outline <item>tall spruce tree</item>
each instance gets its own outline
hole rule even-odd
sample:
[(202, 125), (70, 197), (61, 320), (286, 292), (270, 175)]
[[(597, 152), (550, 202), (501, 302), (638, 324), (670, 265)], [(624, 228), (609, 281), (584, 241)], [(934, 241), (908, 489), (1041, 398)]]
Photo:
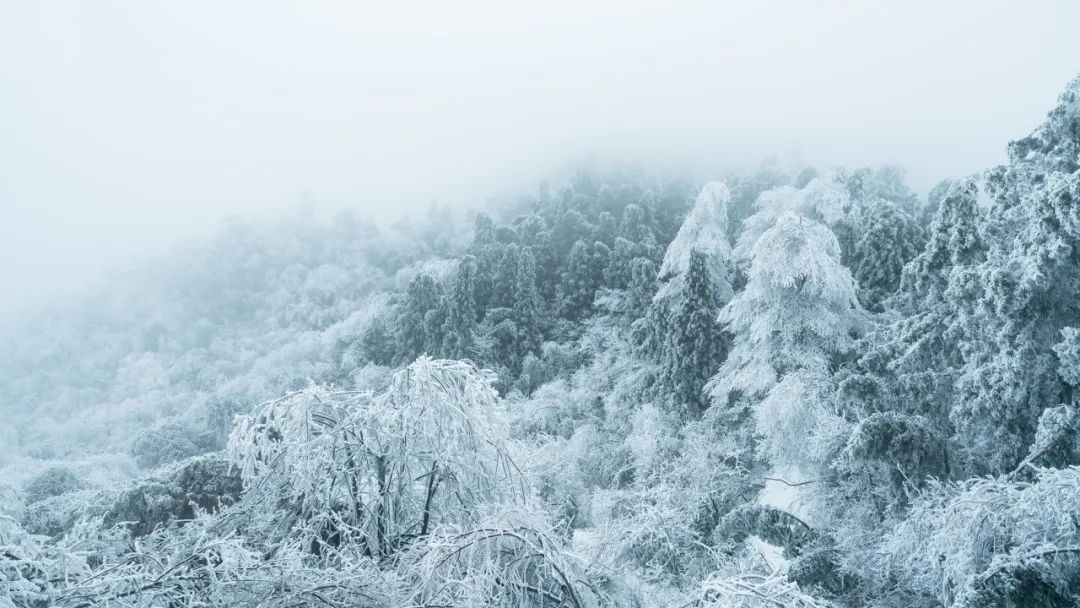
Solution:
[(502, 253), (497, 264), (493, 280), (491, 306), (510, 308), (514, 306), (520, 253), (520, 249), (517, 244), (511, 243), (503, 248)]
[(557, 261), (552, 244), (552, 237), (547, 223), (539, 213), (534, 213), (515, 221), (518, 234), (518, 242), (523, 247), (530, 247), (536, 266), (536, 283), (544, 299), (550, 299), (554, 297), (559, 275)]
[(446, 357), (458, 359), (467, 358), (474, 339), (473, 333), (478, 319), (478, 311), (475, 299), (477, 267), (476, 257), (467, 254), (459, 263), (453, 279), (447, 303), (447, 313), (443, 328), (443, 350)]
[(928, 242), (923, 251), (904, 267), (898, 292), (885, 302), (888, 313), (860, 344), (860, 359), (852, 368), (841, 373), (840, 386), (841, 401), (857, 415), (869, 415), (875, 412), (891, 410), (924, 417), (941, 432), (949, 434), (948, 412), (953, 401), (956, 376), (962, 361), (959, 345), (961, 336), (956, 323), (962, 292), (946, 293), (953, 272), (964, 273), (983, 261), (986, 247), (981, 237), (981, 219), (977, 204), (978, 189), (973, 179), (959, 181), (942, 201), (932, 225)]
[(725, 306), (719, 317), (734, 336), (731, 351), (708, 387), (715, 406), (752, 409), (769, 449), (765, 450), (777, 459), (797, 459), (805, 445), (791, 442), (813, 431), (813, 417), (824, 410), (825, 389), (838, 356), (851, 352), (854, 334), (862, 326), (863, 314), (857, 299), (857, 287), (849, 271), (839, 263), (839, 243), (826, 226), (790, 213), (782, 217), (755, 244), (746, 287)]
[(501, 255), (501, 246), (496, 240), (496, 232), (494, 222), (487, 213), (478, 213), (475, 218), (475, 225), (473, 239), (468, 250), (476, 259), (475, 298), (477, 309), (481, 311), (494, 306), (492, 302), (494, 285), (494, 278)]
[(653, 318), (663, 320), (655, 326), (661, 366), (660, 385), (672, 402), (693, 412), (702, 410), (707, 402), (702, 392), (705, 382), (716, 372), (726, 353), (726, 340), (716, 319), (720, 309), (732, 297), (733, 262), (731, 248), (727, 235), (727, 204), (731, 195), (723, 183), (713, 182), (702, 187), (694, 206), (666, 251), (658, 276), (661, 286), (653, 302)]
[(543, 304), (537, 284), (536, 271), (536, 262), (531, 249), (526, 247), (521, 252), (518, 264), (514, 306), (514, 317), (518, 333), (518, 354), (522, 357), (530, 353), (538, 352), (543, 337), (542, 316)]
[(856, 222), (858, 229), (858, 237), (852, 249), (848, 263), (860, 288), (860, 301), (866, 309), (872, 312), (881, 312), (884, 307), (883, 302), (897, 290), (904, 266), (922, 250), (924, 243), (923, 231), (916, 219), (892, 202), (882, 198), (875, 198), (860, 205)]
[(950, 413), (959, 439), (976, 461), (995, 473), (1011, 470), (1023, 458), (1034, 438), (1041, 412), (1063, 401), (1068, 389), (1059, 376), (1053, 346), (1060, 341), (1062, 329), (1075, 325), (1080, 311), (1080, 174), (1080, 77), (1072, 82), (1046, 120), (1031, 136), (1009, 144), (1009, 164), (989, 171), (986, 178), (991, 201), (985, 232), (989, 247), (986, 260), (971, 272), (953, 275), (949, 291), (962, 301), (963, 294), (976, 294), (976, 303), (959, 309), (958, 323), (965, 335), (961, 347), (965, 361), (957, 385), (958, 395)]
[(708, 403), (702, 389), (711, 376), (715, 374), (726, 355), (728, 344), (722, 328), (716, 320), (723, 300), (717, 295), (716, 275), (711, 271), (708, 253), (694, 249), (690, 254), (687, 268), (682, 275), (682, 287), (669, 306), (668, 318), (665, 324), (666, 333), (661, 354), (661, 383), (674, 403), (689, 409), (691, 413), (699, 413)]
[(441, 295), (438, 283), (428, 274), (418, 274), (411, 280), (406, 293), (401, 313), (397, 321), (397, 362), (402, 363), (409, 363), (418, 356), (425, 353), (429, 343), (427, 326), (425, 322), (425, 316), (439, 306)]
[(597, 243), (599, 249), (595, 246), (591, 247), (582, 239), (575, 243), (570, 252), (561, 284), (562, 294), (560, 305), (560, 315), (567, 319), (576, 320), (589, 316), (597, 289), (603, 284), (603, 272), (606, 265), (607, 249), (602, 243)]
[(637, 257), (635, 244), (623, 237), (615, 237), (614, 246), (610, 254), (608, 264), (604, 271), (604, 285), (613, 289), (626, 289), (630, 283), (631, 275), (631, 262)]

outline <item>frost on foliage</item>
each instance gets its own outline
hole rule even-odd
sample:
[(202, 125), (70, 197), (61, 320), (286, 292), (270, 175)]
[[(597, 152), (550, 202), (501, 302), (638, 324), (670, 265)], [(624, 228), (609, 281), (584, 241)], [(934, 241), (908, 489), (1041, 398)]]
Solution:
[(827, 406), (829, 390), (827, 379), (812, 371), (797, 371), (786, 375), (770, 390), (754, 410), (756, 427), (761, 437), (761, 448), (774, 464), (780, 466), (805, 464), (811, 461), (817, 451), (815, 438), (819, 422), (832, 414)]
[(644, 319), (636, 326), (641, 330), (643, 350), (657, 356), (661, 365), (658, 387), (672, 407), (697, 414), (707, 405), (702, 395), (702, 387), (723, 359), (727, 348), (726, 339), (716, 321), (717, 309), (732, 298), (733, 264), (727, 234), (727, 203), (731, 195), (726, 186), (719, 182), (711, 182), (702, 189), (692, 210), (667, 250), (658, 278), (659, 287)]
[(725, 302), (731, 298), (732, 250), (728, 238), (728, 203), (731, 194), (723, 182), (710, 182), (702, 188), (690, 213), (681, 225), (677, 234), (667, 248), (658, 276), (661, 281), (668, 281), (686, 274), (689, 269), (691, 254), (695, 251), (705, 255), (708, 262), (709, 275), (721, 301)]
[(864, 415), (877, 411), (894, 410), (927, 417), (931, 423), (943, 426), (954, 397), (956, 376), (963, 361), (960, 340), (964, 329), (957, 321), (956, 311), (974, 298), (959, 290), (947, 295), (951, 282), (984, 260), (987, 246), (981, 235), (982, 218), (977, 206), (978, 189), (974, 180), (964, 179), (953, 184), (942, 200), (930, 228), (929, 239), (924, 250), (904, 267), (898, 291), (885, 304), (889, 310), (861, 343), (859, 360), (839, 381), (839, 391), (845, 406)]
[(132, 454), (140, 465), (150, 468), (166, 463), (174, 462), (195, 456), (209, 451), (209, 441), (187, 425), (174, 421), (170, 421), (140, 433), (136, 438), (130, 450)]
[(490, 606), (566, 606), (574, 608), (586, 608), (598, 605), (604, 596), (591, 584), (584, 564), (564, 551), (556, 532), (542, 514), (518, 510), (498, 513), (470, 528), (462, 528), (451, 525), (444, 526), (409, 558), (415, 563), (417, 582), (410, 593), (409, 606), (460, 606), (464, 608), (480, 608)]
[(924, 231), (913, 217), (893, 203), (880, 197), (863, 202), (852, 219), (857, 231), (854, 244), (848, 252), (845, 261), (851, 268), (860, 288), (860, 298), (866, 309), (878, 312), (883, 310), (882, 302), (894, 293), (900, 284), (905, 265), (922, 251), (925, 242)]
[(919, 306), (939, 305), (947, 286), (950, 270), (956, 266), (969, 266), (982, 261), (986, 246), (980, 231), (981, 218), (977, 201), (979, 192), (975, 179), (967, 178), (954, 184), (942, 199), (929, 230), (929, 239), (923, 251), (905, 266), (900, 282), (900, 292), (893, 304), (900, 305), (906, 313), (919, 313)]
[(1062, 383), (1053, 346), (1059, 342), (1062, 330), (1075, 324), (1075, 303), (1080, 296), (1076, 256), (1080, 243), (1080, 176), (1075, 159), (1080, 140), (1075, 81), (1033, 136), (1012, 145), (1009, 164), (986, 173), (987, 188), (993, 199), (983, 231), (989, 246), (985, 261), (967, 272), (953, 274), (946, 294), (961, 305), (956, 307), (954, 324), (962, 330), (960, 348), (965, 360), (956, 383), (958, 396), (951, 405), (950, 419), (969, 454), (988, 471), (1000, 474), (1011, 469), (1023, 458), (1035, 432), (1038, 417), (1043, 409), (1069, 400), (1069, 389)]
[(89, 570), (85, 554), (62, 545), (47, 544), (44, 537), (32, 535), (19, 526), (15, 520), (0, 513), (0, 608), (48, 606), (52, 605), (60, 587), (66, 580), (87, 574)]
[[(564, 550), (562, 529), (532, 504), (532, 491), (506, 449), (505, 414), (498, 405), (488, 374), (465, 362), (420, 359), (396, 375), (384, 392), (329, 392), (328, 389), (310, 388), (261, 405), (237, 422), (227, 453), (244, 491), (236, 502), (222, 504), (199, 501), (214, 491), (198, 489), (230, 477), (228, 464), (206, 476), (198, 469), (181, 467), (173, 477), (146, 480), (121, 493), (101, 518), (84, 520), (94, 538), (100, 565), (93, 573), (73, 572), (73, 579), (48, 590), (49, 606), (566, 605), (582, 608), (600, 603), (586, 564)], [(189, 469), (203, 486), (181, 479)]]
[(470, 363), (422, 358), (395, 375), (389, 388), (381, 393), (334, 393), (316, 387), (259, 406), (253, 413), (238, 420), (227, 449), (250, 490), (265, 488), (277, 499), (293, 500), (300, 514), (339, 518), (347, 530), (364, 538), (373, 554), (384, 555), (411, 538), (428, 534), (437, 519), (467, 522), (487, 503), (522, 501), (527, 488), (503, 446), (508, 434), (489, 376)]
[(1080, 168), (1080, 75), (1071, 81), (1059, 98), (1057, 106), (1051, 111), (1045, 123), (1027, 137), (1009, 144), (1009, 155), (1012, 163), (1017, 164), (1023, 162), (1043, 164), (1055, 170), (1065, 172), (1073, 172)]
[(1033, 464), (1044, 466), (1065, 466), (1080, 463), (1080, 415), (1072, 406), (1060, 405), (1043, 411), (1039, 419), (1034, 441), (1022, 466)]
[(599, 562), (633, 567), (639, 576), (651, 581), (679, 580), (680, 575), (690, 577), (700, 576), (717, 567), (719, 557), (717, 551), (706, 542), (712, 526), (702, 529), (703, 506), (708, 502), (688, 489), (678, 487), (670, 477), (647, 485), (627, 490), (598, 490), (594, 493), (592, 518), (601, 523), (593, 540), (582, 549)]
[(991, 479), (973, 479), (959, 485), (935, 484), (915, 502), (904, 521), (886, 538), (880, 549), (881, 575), (895, 578), (916, 592), (934, 598), (943, 605), (986, 608), (993, 606), (1071, 606), (1080, 590), (1080, 534), (1075, 523), (1080, 517), (1080, 469), (1073, 467), (1065, 469), (1040, 469), (1032, 483)]
[(75, 473), (67, 468), (54, 466), (47, 468), (27, 481), (23, 488), (26, 504), (31, 505), (46, 499), (87, 488), (85, 481)]
[(654, 471), (673, 455), (673, 424), (660, 410), (651, 404), (645, 404), (635, 411), (632, 418), (631, 432), (625, 439), (625, 445), (632, 456), (635, 469), (640, 475)]
[(946, 440), (923, 418), (892, 412), (880, 412), (871, 415), (859, 422), (850, 433), (842, 454), (842, 463), (854, 470), (874, 462), (885, 466), (892, 476), (896, 485), (907, 484), (921, 486), (926, 477), (943, 477), (947, 475), (949, 466)]
[(138, 480), (108, 495), (108, 501), (101, 510), (102, 524), (108, 527), (121, 526), (132, 536), (142, 536), (174, 524), (188, 522), (201, 513), (213, 513), (238, 501), (242, 490), (240, 477), (231, 469), (230, 464), (220, 453), (213, 453), (177, 463), (158, 471), (152, 476)]
[(746, 573), (729, 576), (715, 576), (708, 579), (700, 585), (694, 605), (706, 608), (831, 608), (833, 604), (809, 595), (800, 590), (799, 586), (780, 574), (764, 574)]
[(68, 572), (64, 583), (51, 590), (49, 605), (71, 607), (104, 605), (121, 607), (170, 606), (257, 606), (269, 608), (315, 605), (343, 605), (352, 601), (375, 607), (394, 607), (402, 586), (396, 572), (379, 570), (371, 559), (346, 545), (335, 552), (332, 564), (314, 562), (304, 543), (289, 542), (259, 547), (258, 539), (239, 536), (234, 532), (243, 525), (244, 515), (233, 512), (223, 519), (201, 517), (183, 528), (159, 531), (139, 541), (124, 544), (124, 553), (98, 555), (104, 562), (91, 573)]
[(780, 509), (764, 505), (747, 503), (734, 509), (724, 516), (719, 525), (718, 532), (725, 538), (735, 542), (741, 542), (753, 535), (775, 546), (783, 548), (785, 557), (792, 558), (798, 556), (802, 548), (815, 539), (815, 534), (809, 526), (797, 517)]
[(796, 214), (821, 222), (831, 227), (841, 221), (850, 209), (852, 202), (847, 188), (837, 176), (822, 178), (815, 178), (800, 190), (786, 185), (762, 193), (756, 203), (758, 210), (744, 222), (743, 229), (734, 248), (734, 255), (741, 265), (749, 264), (754, 254), (754, 248), (759, 238), (787, 214)]
[[(633, 483), (624, 488), (598, 489), (593, 493), (591, 520), (597, 523), (595, 531), (575, 546), (594, 560), (612, 567), (632, 567), (636, 577), (653, 583), (682, 585), (700, 579), (720, 566), (727, 557), (728, 540), (718, 536), (717, 527), (724, 514), (760, 489), (730, 438), (722, 436), (707, 420), (700, 420), (684, 426), (680, 443), (667, 436), (651, 446), (641, 437), (628, 437), (637, 451), (633, 464), (653, 467), (634, 469)], [(642, 424), (647, 418), (660, 419), (655, 413), (644, 413), (635, 422)], [(657, 449), (667, 452), (667, 457), (658, 462), (652, 459)]]
[(853, 334), (860, 326), (861, 312), (856, 297), (856, 287), (849, 271), (838, 262), (839, 246), (831, 232), (823, 225), (789, 213), (781, 218), (755, 242), (746, 287), (722, 311), (720, 317), (735, 337), (730, 354), (710, 384), (709, 390), (715, 399), (725, 403), (733, 391), (747, 397), (759, 398), (769, 391), (784, 374), (798, 369), (827, 371), (831, 356), (849, 351), (854, 343)]
[(1059, 361), (1058, 368), (1059, 376), (1067, 383), (1075, 387), (1080, 387), (1080, 329), (1073, 327), (1066, 327), (1061, 330), (1062, 340), (1053, 347)]

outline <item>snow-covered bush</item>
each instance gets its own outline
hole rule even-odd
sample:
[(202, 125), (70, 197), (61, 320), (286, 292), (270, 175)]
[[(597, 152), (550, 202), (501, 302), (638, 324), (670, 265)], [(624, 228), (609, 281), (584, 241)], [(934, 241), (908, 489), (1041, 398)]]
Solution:
[[(256, 489), (270, 501), (290, 501), (296, 517), (317, 519), (345, 534), (358, 534), (374, 555), (386, 556), (416, 537), (427, 536), (434, 524), (452, 521), (468, 525), (488, 503), (519, 503), (529, 491), (504, 446), (509, 434), (489, 376), (469, 363), (421, 358), (396, 375), (385, 392), (335, 393), (323, 388), (310, 388), (261, 405), (238, 422), (229, 441), (228, 454), (240, 471), (247, 489)], [(320, 528), (305, 528), (311, 536)]]
[(87, 484), (79, 475), (67, 468), (55, 466), (45, 469), (30, 479), (24, 484), (23, 488), (26, 504), (31, 505), (46, 499), (59, 496), (86, 488)]
[(152, 468), (165, 463), (175, 462), (210, 451), (211, 441), (187, 425), (177, 421), (170, 421), (152, 429), (140, 433), (136, 438), (131, 448), (131, 454), (142, 467)]
[(1080, 469), (1073, 467), (1062, 469), (1039, 469), (1033, 482), (1019, 482), (995, 479), (973, 479), (960, 484), (935, 483), (916, 500), (903, 522), (885, 538), (879, 550), (881, 575), (945, 605), (978, 608), (993, 606), (1072, 606), (1080, 593), (1080, 533), (1075, 522), (1080, 521)]

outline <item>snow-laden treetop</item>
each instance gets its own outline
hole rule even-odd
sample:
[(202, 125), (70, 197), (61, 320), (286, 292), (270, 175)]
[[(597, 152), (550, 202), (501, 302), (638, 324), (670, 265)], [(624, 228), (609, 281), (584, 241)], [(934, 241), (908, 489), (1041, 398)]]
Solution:
[(698, 195), (694, 206), (681, 226), (676, 236), (667, 249), (659, 274), (661, 281), (685, 273), (688, 268), (691, 252), (695, 250), (703, 252), (710, 258), (725, 260), (730, 258), (731, 246), (727, 238), (728, 224), (728, 203), (731, 196), (728, 188), (723, 182), (715, 181), (706, 184)]
[[(697, 196), (694, 206), (684, 221), (675, 237), (667, 249), (658, 276), (661, 281), (668, 281), (683, 276), (689, 268), (691, 255), (695, 251), (704, 254), (710, 266), (710, 272), (724, 302), (731, 298), (731, 245), (728, 239), (728, 206), (731, 196), (729, 189), (723, 182), (714, 181), (706, 184)], [(663, 296), (668, 290), (658, 295)]]
[(1020, 163), (1047, 165), (1050, 169), (1070, 173), (1080, 168), (1080, 76), (1076, 76), (1068, 85), (1058, 100), (1058, 104), (1048, 113), (1047, 120), (1027, 137), (1010, 143), (1008, 149), (1011, 163), (1015, 165)]
[(846, 186), (834, 176), (814, 178), (801, 189), (790, 186), (782, 186), (762, 193), (757, 200), (756, 205), (759, 210), (745, 221), (743, 229), (734, 249), (735, 258), (742, 264), (748, 264), (753, 257), (755, 245), (764, 233), (777, 223), (778, 219), (788, 214), (803, 216), (819, 221), (830, 227), (842, 219), (851, 204), (851, 198)]

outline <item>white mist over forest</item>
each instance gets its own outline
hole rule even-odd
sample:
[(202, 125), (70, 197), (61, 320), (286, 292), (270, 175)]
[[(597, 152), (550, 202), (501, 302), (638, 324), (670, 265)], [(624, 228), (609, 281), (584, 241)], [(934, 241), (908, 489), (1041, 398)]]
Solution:
[(249, 3), (0, 3), (0, 363), (0, 608), (184, 607), (547, 608), (1072, 608), (1080, 604), (1080, 42), (1075, 3), (757, 3), (637, 7), (631, 4)]
[(1074, 72), (1080, 45), (1072, 26), (1080, 17), (1076, 3), (963, 2), (959, 3), (678, 3), (671, 5), (561, 2), (526, 7), (511, 3), (186, 2), (181, 4), (127, 2), (49, 3), (9, 1), (0, 5), (0, 280), (11, 288), (0, 305), (3, 314), (29, 310), (86, 288), (103, 270), (164, 253), (175, 242), (212, 235), (226, 216), (275, 217), (304, 204), (330, 214), (345, 206), (384, 220), (422, 213), (432, 201), (473, 208), (488, 198), (530, 192), (541, 179), (560, 176), (568, 164), (590, 156), (709, 178), (726, 165), (753, 167), (766, 155), (819, 167), (894, 164), (905, 166), (912, 188), (923, 194), (941, 179), (969, 174), (1004, 159), (1001, 144), (1038, 121), (1046, 104)]

